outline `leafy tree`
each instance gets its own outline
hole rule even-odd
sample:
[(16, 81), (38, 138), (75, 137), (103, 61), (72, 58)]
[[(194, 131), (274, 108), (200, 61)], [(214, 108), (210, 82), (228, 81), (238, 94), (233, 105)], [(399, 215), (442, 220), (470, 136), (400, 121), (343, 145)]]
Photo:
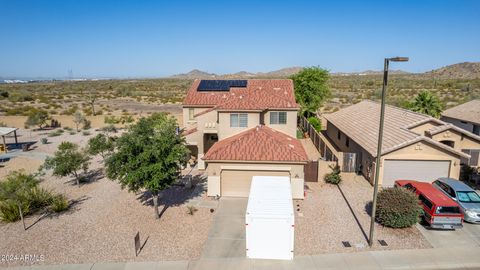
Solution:
[(438, 97), (429, 91), (424, 90), (417, 95), (414, 100), (409, 106), (411, 110), (438, 118), (440, 115), (442, 111), (442, 104)]
[(43, 126), (47, 124), (47, 120), (49, 119), (49, 115), (47, 111), (41, 110), (32, 110), (28, 115), (28, 117), (25, 123), (25, 125), (29, 127), (32, 126), (38, 126), (40, 130), (41, 128), (42, 130)]
[(84, 151), (80, 150), (78, 145), (73, 143), (64, 141), (58, 146), (58, 150), (55, 152), (53, 157), (48, 157), (45, 162), (43, 166), (44, 169), (53, 169), (53, 175), (62, 177), (70, 175), (75, 177), (77, 185), (79, 185), (80, 178), (79, 175), (79, 171), (82, 170), (85, 172), (88, 170), (89, 162), (90, 157)]
[(86, 119), (82, 112), (78, 111), (76, 111), (73, 115), (74, 118), (73, 121), (75, 123), (76, 127), (76, 131), (79, 132), (79, 126), (83, 123), (84, 123)]
[(146, 189), (151, 193), (154, 205), (155, 217), (159, 219), (158, 200), (158, 196), (159, 192), (169, 187), (179, 177), (181, 168), (187, 161), (188, 150), (185, 144), (185, 138), (176, 133), (177, 125), (175, 118), (167, 115), (166, 113), (156, 113), (147, 118), (142, 118), (135, 124), (129, 127), (128, 131), (115, 141), (116, 151), (106, 159), (106, 174), (110, 179), (118, 181), (123, 189), (126, 187), (130, 191), (136, 192), (141, 189)]
[(108, 153), (111, 153), (114, 149), (114, 143), (112, 138), (107, 136), (103, 133), (99, 133), (94, 137), (90, 139), (89, 138), (87, 152), (91, 155), (95, 155), (100, 154), (104, 160)]
[(327, 83), (329, 79), (329, 73), (327, 70), (316, 67), (309, 67), (290, 77), (294, 83), (296, 100), (301, 106), (301, 114), (308, 118), (316, 113), (330, 95), (331, 93)]
[(308, 118), (308, 121), (318, 133), (319, 132), (321, 131), (321, 123), (320, 119), (316, 116), (312, 116)]

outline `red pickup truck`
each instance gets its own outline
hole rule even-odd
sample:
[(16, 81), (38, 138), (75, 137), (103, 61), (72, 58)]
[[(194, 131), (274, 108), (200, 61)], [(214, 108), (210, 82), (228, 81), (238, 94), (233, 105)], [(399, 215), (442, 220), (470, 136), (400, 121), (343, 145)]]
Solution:
[(455, 229), (462, 228), (464, 216), (457, 203), (434, 187), (431, 183), (415, 181), (413, 180), (399, 180), (395, 181), (395, 187), (403, 187), (412, 191), (419, 196), (420, 203), (424, 211), (423, 218), (430, 227), (436, 229)]

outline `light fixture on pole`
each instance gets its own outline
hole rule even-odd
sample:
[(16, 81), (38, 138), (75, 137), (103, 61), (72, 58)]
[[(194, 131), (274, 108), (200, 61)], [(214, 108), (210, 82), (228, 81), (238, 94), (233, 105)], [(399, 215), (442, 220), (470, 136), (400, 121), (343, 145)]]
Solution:
[(380, 114), (379, 133), (378, 138), (377, 153), (374, 180), (374, 188), (372, 205), (370, 229), (368, 243), (371, 248), (373, 244), (373, 238), (375, 221), (376, 209), (377, 198), (378, 188), (378, 178), (381, 158), (381, 154), (383, 134), (385, 108), (386, 93), (388, 81), (388, 70), (390, 61), (395, 62), (405, 62), (409, 61), (409, 57), (394, 57), (392, 58), (385, 58), (384, 63), (384, 71), (382, 91), (381, 98), (381, 109)]

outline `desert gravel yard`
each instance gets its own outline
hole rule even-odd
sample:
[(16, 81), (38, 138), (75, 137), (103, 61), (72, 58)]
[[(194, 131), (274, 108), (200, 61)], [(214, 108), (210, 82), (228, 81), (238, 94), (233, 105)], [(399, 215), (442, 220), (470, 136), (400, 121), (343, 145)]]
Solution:
[[(154, 218), (151, 202), (142, 200), (142, 194), (134, 194), (121, 189), (119, 184), (103, 177), (101, 161), (97, 158), (91, 161), (91, 170), (96, 173), (91, 182), (85, 183), (78, 187), (68, 178), (56, 178), (47, 173), (41, 185), (66, 195), (73, 203), (71, 209), (57, 216), (53, 215), (45, 217), (35, 223), (41, 214), (26, 218), (27, 226), (32, 226), (25, 232), (21, 223), (0, 224), (0, 254), (22, 255), (43, 255), (45, 259), (38, 264), (64, 264), (94, 262), (182, 260), (198, 259), (203, 249), (214, 214), (210, 213), (210, 208), (216, 204), (206, 197), (203, 185), (199, 184), (191, 189), (175, 186), (166, 191), (160, 203), (160, 212), (168, 204), (159, 221)], [(64, 135), (50, 138), (52, 144), (40, 145), (33, 152), (52, 153), (60, 141), (64, 139), (79, 143), (83, 143), (89, 138), (81, 135)], [(141, 243), (147, 242), (137, 258), (134, 252), (134, 235), (140, 231)], [(194, 215), (187, 214), (187, 201), (192, 199), (196, 202), (197, 210)], [(1, 266), (8, 266), (30, 264), (19, 261)], [(64, 136), (69, 138), (59, 138)]]
[[(363, 177), (352, 174), (343, 174), (343, 180), (339, 187), (322, 182), (314, 183), (306, 183), (308, 190), (304, 201), (295, 201), (296, 214), (295, 237), (295, 255), (311, 255), (323, 253), (343, 252), (366, 251), (368, 246), (367, 239), (370, 223), (370, 216), (367, 212), (366, 206), (371, 200), (373, 188)], [(384, 247), (375, 242), (373, 248), (379, 250), (386, 249), (413, 249), (430, 248), (430, 245), (416, 227), (404, 229), (392, 229), (376, 224), (375, 231), (375, 239), (384, 239), (389, 246)], [(347, 248), (343, 246), (342, 241), (349, 241), (352, 247)], [(352, 208), (354, 215), (347, 204), (347, 200)]]

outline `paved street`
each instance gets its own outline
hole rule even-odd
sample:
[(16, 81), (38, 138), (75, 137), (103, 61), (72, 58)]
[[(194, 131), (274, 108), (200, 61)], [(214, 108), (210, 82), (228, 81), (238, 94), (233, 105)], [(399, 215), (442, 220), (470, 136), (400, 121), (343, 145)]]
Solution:
[(262, 260), (252, 260), (244, 258), (214, 259), (202, 259), (195, 261), (140, 262), (116, 263), (102, 263), (73, 265), (51, 266), (19, 267), (14, 269), (40, 269), (87, 270), (105, 269), (118, 270), (145, 270), (149, 269), (162, 270), (207, 270), (220, 269), (224, 270), (233, 269), (247, 270), (248, 269), (292, 269), (313, 270), (336, 269), (370, 269), (374, 270), (379, 269), (480, 269), (480, 265), (479, 248), (464, 247), (462, 248), (443, 248), (416, 250), (367, 251), (366, 252), (348, 253), (326, 254), (320, 255), (295, 257), (294, 261)]
[(464, 222), (464, 227), (459, 230), (431, 230), (426, 228), (419, 224), (416, 225), (419, 230), (434, 248), (462, 247), (480, 247), (480, 224), (472, 224)]

